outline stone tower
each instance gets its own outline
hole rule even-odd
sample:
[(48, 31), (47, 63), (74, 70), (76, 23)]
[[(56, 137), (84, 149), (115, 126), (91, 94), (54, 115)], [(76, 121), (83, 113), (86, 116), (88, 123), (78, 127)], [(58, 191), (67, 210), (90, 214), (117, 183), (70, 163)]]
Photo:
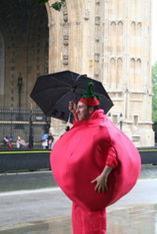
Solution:
[[(66, 0), (66, 4), (59, 13), (49, 6), (56, 0), (50, 0), (44, 5), (37, 6), (34, 0), (8, 1), (3, 0), (0, 4), (0, 40), (0, 80), (0, 92), (1, 106), (7, 106), (11, 105), (13, 107), (18, 105), (17, 80), (22, 73), (23, 81), (23, 94), (21, 102), (24, 107), (28, 107), (28, 103), (27, 98), (34, 84), (36, 76), (42, 74), (51, 73), (63, 70), (70, 70), (87, 75), (102, 82), (105, 88), (114, 102), (114, 106), (110, 111), (109, 115), (116, 124), (134, 141), (137, 146), (150, 146), (154, 145), (154, 134), (152, 130), (152, 104), (151, 69), (150, 60), (151, 0)], [(61, 123), (53, 119), (52, 124), (57, 130), (63, 128)], [(4, 21), (4, 11), (10, 12), (9, 17)], [(19, 6), (21, 7), (21, 16), (23, 20), (19, 22)], [(11, 13), (17, 10), (17, 14)]]
[(151, 5), (151, 0), (145, 0), (85, 0), (68, 0), (60, 13), (53, 10), (49, 10), (49, 28), (50, 32), (49, 39), (49, 72), (69, 69), (83, 74), (85, 73), (94, 78), (102, 82), (112, 98), (114, 105), (109, 114), (114, 122), (121, 127), (124, 132), (134, 141), (137, 146), (150, 146), (154, 145), (154, 134), (152, 130), (152, 97), (150, 55)]

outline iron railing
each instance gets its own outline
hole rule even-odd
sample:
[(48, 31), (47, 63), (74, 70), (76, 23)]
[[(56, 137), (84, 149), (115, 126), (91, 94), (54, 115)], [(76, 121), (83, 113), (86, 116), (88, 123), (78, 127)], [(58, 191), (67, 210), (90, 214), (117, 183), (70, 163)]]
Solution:
[(33, 143), (33, 148), (41, 148), (41, 137), (43, 133), (48, 132), (49, 126), (49, 119), (38, 109), (28, 110), (30, 109), (22, 109), (4, 108), (0, 108), (0, 149), (1, 149), (6, 147), (4, 143), (4, 137), (5, 137), (9, 138), (12, 142), (14, 148), (16, 148), (16, 141), (18, 136), (20, 136), (27, 143), (28, 147), (32, 147), (29, 145)]

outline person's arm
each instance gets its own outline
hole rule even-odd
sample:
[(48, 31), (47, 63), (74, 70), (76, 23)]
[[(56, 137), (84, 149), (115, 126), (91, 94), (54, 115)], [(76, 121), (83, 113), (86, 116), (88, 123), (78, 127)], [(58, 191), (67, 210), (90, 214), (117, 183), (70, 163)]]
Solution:
[(108, 190), (108, 186), (107, 181), (108, 183), (108, 177), (112, 170), (117, 167), (118, 163), (117, 155), (115, 149), (112, 147), (110, 147), (108, 154), (107, 161), (106, 159), (106, 164), (103, 170), (100, 175), (90, 182), (92, 183), (96, 183), (95, 188), (96, 191), (99, 192), (104, 192)]

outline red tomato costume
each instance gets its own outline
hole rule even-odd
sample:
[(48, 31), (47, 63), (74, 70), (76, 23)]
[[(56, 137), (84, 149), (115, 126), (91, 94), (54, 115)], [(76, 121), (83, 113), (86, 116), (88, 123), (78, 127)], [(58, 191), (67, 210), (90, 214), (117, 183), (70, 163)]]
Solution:
[[(141, 162), (139, 154), (132, 142), (116, 127), (104, 113), (103, 110), (100, 109), (93, 112), (89, 119), (81, 121), (75, 122), (70, 131), (61, 136), (54, 146), (51, 155), (51, 165), (54, 176), (58, 184), (64, 192), (73, 202), (73, 232), (76, 234), (101, 234), (106, 233), (106, 217), (105, 208), (115, 202), (131, 190), (135, 184), (139, 175)], [(110, 174), (108, 180), (108, 191), (101, 193), (97, 193), (94, 189), (94, 185), (90, 182), (94, 179), (103, 171), (106, 164), (114, 168)]]

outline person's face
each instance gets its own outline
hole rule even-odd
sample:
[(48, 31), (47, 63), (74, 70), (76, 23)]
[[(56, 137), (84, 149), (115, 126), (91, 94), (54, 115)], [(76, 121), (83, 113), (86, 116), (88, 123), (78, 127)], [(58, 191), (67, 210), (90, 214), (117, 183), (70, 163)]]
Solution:
[(87, 106), (83, 103), (82, 102), (78, 102), (76, 111), (78, 118), (79, 121), (83, 120), (88, 119), (91, 113), (91, 112)]

